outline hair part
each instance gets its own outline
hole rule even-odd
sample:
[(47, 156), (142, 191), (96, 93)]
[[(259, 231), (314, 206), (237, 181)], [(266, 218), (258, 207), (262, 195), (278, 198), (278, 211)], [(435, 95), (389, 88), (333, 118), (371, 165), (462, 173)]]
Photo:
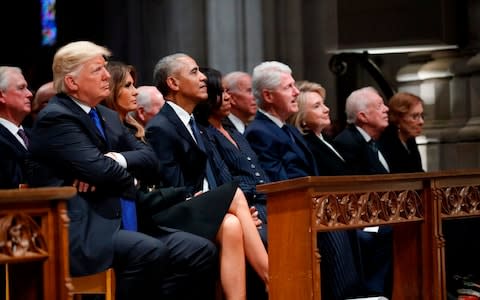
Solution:
[(78, 73), (85, 62), (98, 56), (102, 56), (106, 58), (111, 57), (111, 51), (105, 47), (101, 46), (89, 41), (76, 41), (68, 44), (60, 48), (55, 54), (53, 60), (52, 67), (54, 87), (57, 93), (63, 92), (67, 92), (64, 82), (65, 76)]
[(347, 119), (347, 124), (355, 124), (357, 121), (357, 116), (359, 112), (365, 111), (370, 103), (370, 96), (373, 94), (379, 94), (375, 88), (370, 86), (361, 88), (354, 91), (347, 97), (345, 107), (345, 111)]
[(13, 73), (17, 73), (23, 75), (22, 71), (20, 68), (11, 66), (0, 66), (0, 91), (6, 91), (10, 85), (10, 82), (11, 76), (8, 76)]
[(278, 87), (281, 83), (282, 75), (285, 74), (292, 74), (291, 68), (287, 65), (283, 63), (276, 61), (266, 61), (258, 65), (253, 69), (252, 80), (252, 85), (253, 93), (258, 102), (259, 107), (263, 107), (263, 92), (266, 88), (266, 90), (272, 90)]
[(159, 60), (156, 64), (154, 68), (153, 75), (153, 83), (164, 96), (169, 95), (170, 89), (167, 83), (167, 78), (177, 72), (179, 68), (178, 59), (185, 57), (191, 57), (184, 53), (176, 53), (164, 57)]
[(295, 84), (299, 91), (299, 94), (296, 99), (298, 106), (299, 110), (288, 118), (287, 122), (293, 125), (303, 134), (307, 134), (309, 130), (305, 126), (305, 117), (307, 109), (307, 93), (311, 92), (319, 94), (324, 100), (326, 96), (326, 91), (324, 87), (318, 83), (307, 81), (299, 81)]
[(388, 104), (389, 110), (389, 121), (394, 124), (398, 124), (403, 117), (408, 113), (413, 106), (419, 103), (423, 103), (422, 99), (416, 95), (410, 93), (404, 92), (398, 92), (392, 96), (389, 100)]

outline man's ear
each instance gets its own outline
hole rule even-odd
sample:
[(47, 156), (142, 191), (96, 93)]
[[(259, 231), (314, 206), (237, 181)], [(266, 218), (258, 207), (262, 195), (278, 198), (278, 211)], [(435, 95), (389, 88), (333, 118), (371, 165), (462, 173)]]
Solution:
[(78, 90), (78, 85), (73, 77), (74, 76), (68, 75), (64, 78), (64, 83), (69, 90), (76, 91)]
[(174, 77), (171, 76), (167, 77), (166, 82), (171, 91), (178, 91), (179, 89), (179, 84), (178, 80)]
[(144, 107), (138, 107), (137, 111), (137, 115), (140, 120), (144, 122), (145, 122), (145, 111)]
[(357, 119), (362, 123), (368, 123), (368, 115), (363, 111), (361, 111), (357, 113)]
[(263, 100), (264, 102), (271, 103), (273, 102), (273, 95), (272, 91), (265, 89), (262, 90)]

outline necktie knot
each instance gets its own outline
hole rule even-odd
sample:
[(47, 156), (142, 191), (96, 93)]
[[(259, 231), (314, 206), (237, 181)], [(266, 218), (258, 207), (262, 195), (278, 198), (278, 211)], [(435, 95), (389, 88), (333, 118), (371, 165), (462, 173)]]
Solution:
[(372, 150), (376, 153), (378, 153), (378, 147), (376, 142), (372, 139), (369, 141), (369, 145)]
[(88, 113), (90, 117), (94, 123), (96, 127), (104, 139), (105, 137), (105, 133), (103, 128), (98, 114), (95, 108), (92, 108), (89, 113)]
[(29, 146), (29, 140), (25, 132), (22, 128), (20, 128), (17, 133), (22, 139), (24, 141), (25, 145), (27, 148), (28, 150)]

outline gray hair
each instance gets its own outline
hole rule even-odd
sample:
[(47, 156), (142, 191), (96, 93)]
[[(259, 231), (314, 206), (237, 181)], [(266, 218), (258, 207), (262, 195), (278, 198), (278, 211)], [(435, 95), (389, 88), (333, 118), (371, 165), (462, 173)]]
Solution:
[(287, 74), (291, 74), (292, 72), (291, 68), (287, 65), (283, 63), (276, 61), (266, 61), (256, 66), (253, 70), (252, 81), (252, 85), (253, 93), (260, 107), (263, 107), (263, 97), (262, 93), (264, 89), (272, 90), (278, 87), (281, 83), (281, 75), (286, 73)]
[(250, 77), (250, 74), (242, 71), (236, 71), (226, 74), (223, 78), (223, 82), (225, 85), (226, 89), (233, 91), (236, 91), (238, 88), (238, 83), (240, 79), (246, 76)]
[(166, 81), (168, 77), (175, 73), (180, 67), (177, 61), (179, 58), (186, 57), (191, 57), (186, 54), (182, 53), (176, 53), (164, 57), (160, 59), (157, 63), (154, 68), (153, 75), (153, 83), (164, 96), (168, 94), (170, 90), (168, 86)]
[(369, 97), (373, 94), (379, 94), (375, 88), (369, 86), (354, 91), (350, 94), (346, 100), (345, 111), (347, 118), (347, 124), (355, 124), (357, 121), (357, 114), (360, 112), (365, 111), (370, 103), (371, 97)]
[(140, 107), (144, 107), (145, 110), (149, 112), (151, 109), (152, 104), (151, 100), (152, 96), (152, 89), (156, 89), (156, 87), (154, 86), (141, 86), (137, 88), (137, 90), (138, 94), (136, 98), (137, 104)]
[(10, 76), (7, 75), (10, 75), (12, 73), (18, 73), (23, 75), (21, 69), (17, 67), (7, 66), (0, 66), (0, 90), (2, 91), (6, 91), (8, 88), (10, 84)]
[(66, 75), (77, 74), (81, 69), (86, 61), (98, 56), (102, 56), (107, 57), (111, 56), (111, 51), (104, 47), (89, 41), (76, 41), (68, 44), (60, 48), (54, 55), (52, 67), (54, 87), (57, 92), (67, 92), (64, 83), (64, 79)]

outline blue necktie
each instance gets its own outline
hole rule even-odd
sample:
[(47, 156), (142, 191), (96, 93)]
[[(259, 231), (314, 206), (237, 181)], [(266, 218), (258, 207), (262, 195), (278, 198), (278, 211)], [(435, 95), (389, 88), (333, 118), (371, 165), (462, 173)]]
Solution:
[[(198, 147), (205, 153), (206, 153), (206, 149), (202, 139), (201, 135), (194, 119), (192, 115), (189, 124), (191, 128), (197, 143)], [(209, 161), (208, 157), (207, 156), (206, 163), (206, 175), (210, 190), (211, 189), (213, 189), (217, 187), (216, 181), (213, 172), (212, 168)]]
[[(137, 223), (136, 208), (134, 200), (128, 199), (120, 198), (121, 202), (122, 216), (122, 225), (123, 229), (133, 231), (137, 231)], [(98, 130), (104, 139), (106, 140), (106, 136), (99, 117), (97, 112), (95, 108), (92, 108), (89, 113), (89, 115)]]

